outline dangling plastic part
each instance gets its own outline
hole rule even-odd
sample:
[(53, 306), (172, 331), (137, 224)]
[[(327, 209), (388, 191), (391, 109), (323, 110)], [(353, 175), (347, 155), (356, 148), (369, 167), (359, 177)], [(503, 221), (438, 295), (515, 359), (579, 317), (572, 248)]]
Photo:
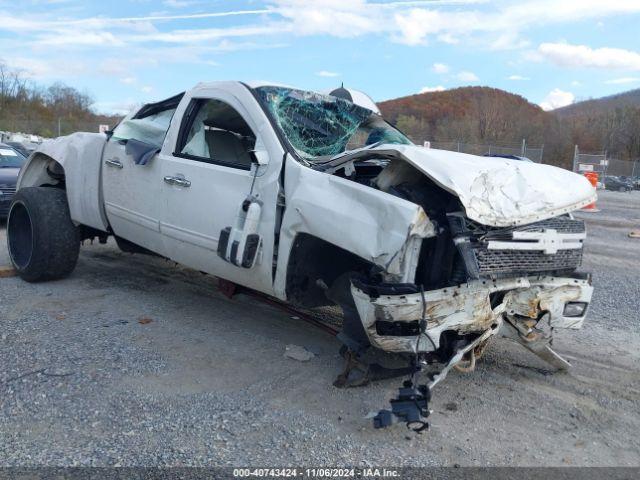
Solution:
[(431, 397), (430, 391), (426, 385), (422, 385), (414, 386), (411, 381), (405, 381), (396, 398), (390, 400), (391, 410), (381, 410), (373, 419), (373, 425), (375, 429), (384, 428), (396, 423), (406, 422), (407, 428), (417, 433), (421, 433), (428, 429), (429, 425), (426, 419), (429, 415), (428, 403)]
[(384, 428), (399, 422), (405, 422), (408, 429), (420, 434), (428, 429), (429, 425), (426, 419), (429, 415), (428, 403), (431, 398), (431, 391), (427, 385), (417, 385), (417, 376), (421, 368), (419, 361), (419, 348), (420, 340), (423, 335), (430, 339), (435, 349), (433, 342), (426, 332), (427, 325), (426, 316), (426, 303), (423, 286), (421, 286), (422, 310), (420, 325), (420, 333), (416, 342), (415, 355), (411, 379), (404, 382), (397, 397), (390, 400), (391, 410), (381, 410), (373, 419), (374, 428)]

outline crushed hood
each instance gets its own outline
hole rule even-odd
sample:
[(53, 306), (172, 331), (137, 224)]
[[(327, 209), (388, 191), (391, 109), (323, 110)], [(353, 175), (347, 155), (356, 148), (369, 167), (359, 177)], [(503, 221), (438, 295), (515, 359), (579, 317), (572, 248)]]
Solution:
[(484, 157), (448, 151), (424, 148), (413, 145), (381, 145), (375, 148), (361, 149), (339, 157), (340, 163), (362, 157), (371, 157), (373, 153), (389, 158), (399, 158), (407, 162), (445, 189), (459, 198), (469, 218), (485, 225), (500, 227), (526, 224), (553, 217), (576, 210), (596, 200), (596, 191), (585, 177), (554, 166), (495, 157)]

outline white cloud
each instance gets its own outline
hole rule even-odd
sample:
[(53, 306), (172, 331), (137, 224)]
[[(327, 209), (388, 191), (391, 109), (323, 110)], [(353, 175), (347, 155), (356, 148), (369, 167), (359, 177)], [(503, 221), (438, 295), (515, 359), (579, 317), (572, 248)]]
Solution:
[(556, 88), (549, 92), (545, 98), (540, 104), (541, 108), (548, 111), (554, 109), (563, 107), (571, 104), (575, 101), (575, 97), (573, 93), (562, 90), (558, 88)]
[(528, 77), (523, 76), (519, 75), (512, 75), (508, 77), (509, 80), (516, 81), (526, 81), (531, 79)]
[(448, 39), (458, 42), (462, 39), (472, 39), (474, 46), (484, 45), (494, 49), (503, 49), (524, 48), (528, 42), (519, 36), (523, 31), (538, 26), (545, 26), (553, 24), (572, 23), (588, 19), (601, 19), (607, 16), (640, 13), (640, 2), (636, 0), (561, 0), (528, 0), (505, 6), (503, 2), (496, 2), (494, 9), (473, 10), (461, 8), (454, 10), (415, 8), (398, 12), (394, 17), (395, 25), (395, 37), (397, 41), (410, 45), (426, 44), (431, 35), (441, 41)]
[(604, 82), (604, 83), (609, 84), (628, 84), (640, 82), (640, 77), (623, 77), (621, 78), (611, 79)]
[(449, 72), (451, 68), (447, 65), (442, 63), (434, 63), (432, 67), (432, 70), (436, 73), (441, 74), (445, 74)]
[(162, 4), (168, 7), (173, 8), (185, 8), (194, 5), (198, 4), (200, 2), (188, 0), (163, 0)]
[[(499, 49), (524, 48), (528, 42), (520, 34), (530, 27), (564, 22), (569, 23), (589, 18), (600, 20), (609, 15), (640, 12), (640, 2), (636, 0), (562, 0), (531, 0), (504, 5), (491, 3), (487, 0), (451, 0), (395, 1), (384, 3), (365, 0), (267, 0), (264, 8), (178, 14), (155, 14), (126, 17), (95, 17), (58, 20), (47, 20), (36, 15), (4, 15), (0, 31), (31, 32), (30, 42), (42, 45), (105, 46), (128, 46), (133, 43), (157, 42), (170, 43), (205, 43), (214, 39), (244, 36), (260, 38), (269, 35), (289, 34), (305, 36), (320, 35), (351, 37), (366, 35), (384, 35), (398, 42), (410, 45), (422, 45), (433, 39), (445, 43), (473, 42), (472, 46)], [(253, 17), (257, 19), (254, 24), (242, 24), (219, 28), (203, 28), (201, 24), (190, 28), (158, 31), (154, 23), (192, 19), (207, 19), (221, 17)], [(183, 7), (193, 4), (193, 0), (165, 0), (165, 4), (172, 7)], [(481, 10), (476, 4), (484, 4)], [(453, 10), (444, 7), (456, 6)]]
[(33, 43), (37, 45), (50, 47), (53, 46), (71, 46), (75, 48), (86, 46), (92, 46), (105, 47), (109, 46), (116, 47), (121, 47), (126, 45), (122, 38), (110, 32), (102, 31), (93, 32), (71, 28), (67, 30), (62, 30), (55, 33), (43, 35)]
[(335, 77), (339, 77), (340, 75), (339, 73), (325, 70), (321, 70), (321, 71), (316, 72), (316, 75), (322, 77), (329, 77), (327, 78)]
[(368, 4), (366, 0), (315, 0), (311, 3), (307, 0), (274, 0), (272, 10), (286, 20), (291, 31), (298, 35), (318, 35), (325, 34), (345, 38), (381, 32), (381, 24), (385, 31), (384, 24), (380, 23), (380, 9)]
[(640, 53), (634, 51), (616, 48), (598, 48), (594, 49), (585, 45), (574, 45), (566, 43), (544, 43), (539, 46), (538, 51), (543, 58), (553, 63), (562, 67), (585, 68), (616, 69), (634, 71), (640, 70)]
[[(283, 32), (292, 32), (298, 35), (328, 35), (342, 37), (352, 37), (368, 34), (388, 35), (402, 43), (413, 45), (425, 44), (431, 35), (440, 42), (455, 43), (479, 34), (483, 44), (492, 48), (521, 48), (527, 43), (518, 35), (527, 28), (555, 23), (569, 23), (591, 18), (600, 21), (608, 15), (640, 13), (640, 3), (636, 0), (565, 0), (530, 0), (506, 5), (499, 3), (493, 4), (486, 0), (450, 0), (396, 1), (385, 3), (361, 0), (267, 0), (266, 7), (254, 9), (178, 14), (162, 14), (125, 17), (92, 17), (81, 19), (43, 20), (34, 15), (4, 16), (0, 30), (56, 33), (55, 29), (79, 28), (99, 36), (115, 26), (128, 29), (150, 28), (154, 22), (159, 22), (226, 17), (256, 17), (260, 21), (253, 27), (262, 26), (275, 22), (284, 28)], [(183, 7), (197, 3), (192, 0), (164, 0), (165, 5), (172, 7)], [(237, 32), (237, 25), (225, 28)], [(197, 32), (201, 28), (193, 28), (188, 31)], [(250, 30), (243, 30), (246, 35), (251, 35)], [(477, 8), (476, 4), (484, 4), (482, 9)], [(457, 9), (442, 8), (452, 6)], [(478, 38), (473, 38), (476, 46)]]
[(499, 34), (495, 40), (490, 41), (489, 48), (493, 50), (512, 50), (521, 49), (526, 47), (530, 45), (530, 41), (520, 38), (520, 34), (516, 31), (512, 31)]
[[(18, 8), (1, 14), (0, 36), (13, 39), (0, 45), (0, 55), (6, 58), (21, 55), (20, 64), (27, 67), (32, 74), (47, 80), (51, 78), (108, 74), (116, 81), (131, 76), (142, 76), (140, 70), (173, 64), (217, 65), (215, 54), (238, 50), (253, 50), (279, 47), (295, 41), (296, 36), (319, 35), (348, 38), (366, 36), (377, 36), (407, 45), (422, 45), (435, 42), (452, 43), (475, 49), (522, 49), (527, 46), (526, 32), (534, 28), (588, 21), (590, 26), (613, 15), (640, 13), (640, 0), (514, 0), (493, 2), (489, 0), (412, 0), (382, 2), (378, 0), (266, 0), (260, 2), (214, 2), (221, 11), (207, 11), (204, 6), (215, 4), (201, 0), (164, 0), (165, 6), (179, 9), (198, 1), (203, 10), (172, 10), (165, 12), (144, 14), (144, 7), (163, 3), (139, 0), (141, 15), (126, 17), (78, 17), (81, 3), (68, 10), (51, 12), (41, 8), (27, 14)], [(628, 78), (640, 69), (640, 53), (630, 50), (551, 43), (546, 43), (527, 52), (531, 57), (568, 66), (589, 66), (630, 71)], [(431, 65), (434, 72), (468, 84), (480, 81), (473, 72), (455, 72), (443, 62)], [(225, 23), (189, 22), (185, 20), (227, 18)], [(256, 5), (255, 9), (223, 8), (236, 4)]]
[(425, 93), (434, 92), (438, 92), (446, 90), (444, 86), (440, 85), (433, 87), (429, 87), (427, 86), (422, 88), (419, 92), (420, 94)]
[(120, 79), (120, 81), (121, 83), (131, 85), (136, 83), (137, 81), (137, 79), (136, 78), (132, 76), (127, 76), (129, 77), (124, 77)]
[(475, 74), (473, 72), (467, 71), (463, 71), (461, 72), (460, 72), (455, 76), (459, 81), (464, 82), (477, 82), (479, 81), (479, 77)]
[(231, 37), (241, 37), (252, 36), (257, 37), (285, 32), (289, 27), (284, 24), (270, 24), (268, 25), (251, 25), (239, 27), (219, 28), (211, 28), (184, 30), (174, 30), (166, 32), (159, 32), (152, 34), (144, 34), (125, 37), (128, 41), (132, 41), (138, 43), (153, 43), (157, 42), (181, 44), (191, 44), (204, 43), (214, 40), (220, 40)]
[(149, 93), (153, 91), (154, 90), (152, 86), (146, 85), (141, 88), (141, 91), (145, 93)]
[(583, 86), (581, 85), (583, 84), (579, 81), (575, 80), (574, 79), (571, 83), (572, 86), (577, 87)]
[(4, 59), (9, 67), (17, 70), (29, 77), (40, 79), (61, 79), (83, 75), (89, 73), (85, 62), (79, 61), (75, 59), (65, 59), (64, 64), (64, 68), (60, 68), (62, 62), (58, 59), (52, 57), (45, 59), (39, 58), (17, 57), (5, 57)]

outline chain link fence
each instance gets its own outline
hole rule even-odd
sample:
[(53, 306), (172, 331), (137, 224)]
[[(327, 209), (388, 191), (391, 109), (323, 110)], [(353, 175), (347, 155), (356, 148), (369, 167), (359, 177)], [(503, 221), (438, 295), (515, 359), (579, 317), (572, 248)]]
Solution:
[(619, 176), (636, 177), (640, 177), (640, 159), (632, 160), (628, 160), (612, 159), (607, 159), (608, 164), (606, 170), (606, 175)]
[(576, 144), (573, 162), (573, 171), (579, 173), (584, 173), (589, 171), (598, 173), (600, 177), (609, 176), (624, 176), (631, 177), (640, 176), (640, 159), (630, 160), (623, 160), (610, 157), (606, 151), (591, 153), (581, 152)]
[(521, 157), (525, 157), (537, 163), (542, 163), (544, 152), (544, 145), (536, 146), (528, 145), (524, 139), (521, 144), (491, 144), (473, 143), (458, 141), (433, 141), (429, 142), (431, 148), (453, 151), (481, 156), (486, 155), (508, 155)]
[(594, 172), (602, 176), (606, 175), (607, 165), (607, 155), (606, 151), (589, 153), (581, 152), (577, 144), (574, 151), (573, 166), (573, 171), (577, 173)]

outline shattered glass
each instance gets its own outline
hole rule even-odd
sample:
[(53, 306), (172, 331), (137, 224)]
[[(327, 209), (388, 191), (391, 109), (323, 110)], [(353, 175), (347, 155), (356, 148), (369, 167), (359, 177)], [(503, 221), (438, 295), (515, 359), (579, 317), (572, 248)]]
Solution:
[(308, 160), (317, 160), (337, 155), (348, 150), (376, 144), (411, 144), (410, 140), (372, 111), (341, 98), (283, 87), (265, 86), (256, 89), (282, 133), (300, 156)]

